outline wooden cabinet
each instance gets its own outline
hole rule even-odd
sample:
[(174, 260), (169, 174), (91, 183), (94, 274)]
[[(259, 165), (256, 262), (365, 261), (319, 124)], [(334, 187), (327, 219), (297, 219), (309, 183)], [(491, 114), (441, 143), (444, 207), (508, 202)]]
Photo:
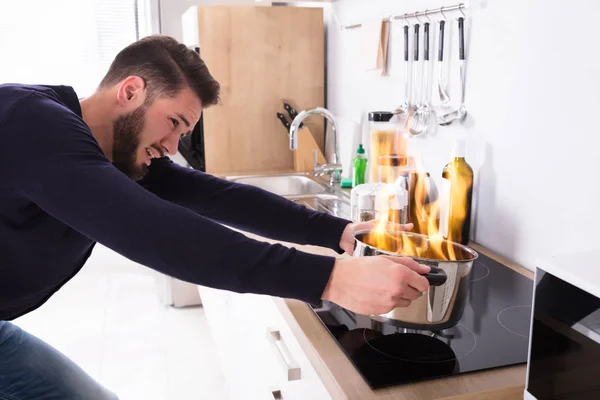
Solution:
[[(221, 103), (205, 111), (203, 121), (204, 125), (206, 169), (211, 173), (250, 173), (266, 171), (287, 171), (293, 169), (293, 154), (289, 147), (289, 137), (283, 125), (277, 118), (277, 111), (286, 114), (283, 108), (283, 100), (287, 101), (298, 111), (324, 105), (325, 65), (325, 35), (322, 8), (245, 6), (199, 6), (190, 9), (182, 16), (184, 43), (191, 46), (199, 46), (201, 55), (215, 78), (221, 84)], [(313, 134), (322, 152), (324, 147), (324, 121), (316, 117), (305, 123)]]
[(204, 287), (199, 287), (208, 323), (217, 346), (224, 374), (228, 383), (232, 399), (251, 399), (264, 400), (283, 399), (287, 400), (314, 399), (330, 399), (329, 394), (280, 313), (273, 298), (254, 294), (241, 294)]

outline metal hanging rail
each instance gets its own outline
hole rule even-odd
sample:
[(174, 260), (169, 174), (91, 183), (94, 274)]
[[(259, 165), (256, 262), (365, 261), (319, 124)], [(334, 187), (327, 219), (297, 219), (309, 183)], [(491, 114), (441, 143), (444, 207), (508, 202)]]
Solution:
[[(383, 20), (385, 21), (398, 20), (403, 19), (408, 21), (408, 18), (417, 18), (422, 16), (426, 16), (434, 14), (442, 14), (445, 18), (444, 12), (460, 11), (464, 15), (464, 11), (466, 7), (464, 3), (459, 3), (459, 4), (451, 6), (442, 7), (423, 11), (419, 11), (414, 13), (406, 13), (401, 15), (393, 16)], [(355, 24), (353, 25), (343, 26), (343, 29), (353, 29), (362, 27), (362, 24)]]

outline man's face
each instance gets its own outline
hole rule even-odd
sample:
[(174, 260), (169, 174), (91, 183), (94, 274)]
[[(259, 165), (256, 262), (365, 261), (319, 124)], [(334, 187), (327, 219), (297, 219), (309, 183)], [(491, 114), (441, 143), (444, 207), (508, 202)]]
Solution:
[(172, 155), (176, 154), (180, 138), (189, 134), (199, 119), (202, 110), (200, 101), (189, 88), (185, 88), (174, 98), (159, 98), (150, 104), (143, 104), (133, 111), (117, 118), (113, 124), (113, 164), (125, 174), (135, 180), (141, 179), (147, 172), (152, 159), (162, 157), (167, 154)]

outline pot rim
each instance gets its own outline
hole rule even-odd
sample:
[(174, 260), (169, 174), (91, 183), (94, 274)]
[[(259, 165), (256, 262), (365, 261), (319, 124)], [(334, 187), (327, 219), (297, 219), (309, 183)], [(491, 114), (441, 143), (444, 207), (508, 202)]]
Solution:
[[(408, 257), (416, 260), (435, 263), (443, 262), (464, 263), (472, 263), (480, 256), (474, 249), (456, 242), (450, 241), (443, 238), (443, 242), (448, 242), (464, 251), (472, 256), (472, 258), (465, 260), (446, 260), (431, 258), (427, 258), (408, 256), (381, 249), (375, 246), (366, 243), (358, 239), (357, 236), (373, 232), (375, 229), (363, 229), (358, 231), (354, 232), (353, 236), (356, 242), (360, 243), (365, 246), (373, 248), (387, 255), (399, 257)], [(386, 230), (386, 233), (394, 235), (403, 235), (421, 238), (421, 239), (430, 240), (430, 236), (408, 231), (390, 230)]]

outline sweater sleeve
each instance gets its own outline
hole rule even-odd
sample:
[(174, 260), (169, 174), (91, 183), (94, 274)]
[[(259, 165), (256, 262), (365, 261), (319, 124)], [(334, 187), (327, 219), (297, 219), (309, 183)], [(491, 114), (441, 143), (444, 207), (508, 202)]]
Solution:
[(139, 183), (162, 198), (191, 209), (208, 218), (236, 228), (274, 239), (301, 244), (308, 244), (330, 248), (339, 253), (344, 253), (339, 244), (343, 230), (351, 221), (335, 217), (328, 214), (311, 210), (292, 201), (258, 188), (221, 179), (205, 173), (178, 165), (167, 158), (153, 159), (149, 174)]
[(18, 102), (0, 127), (0, 169), (7, 179), (9, 185), (54, 217), (90, 238), (139, 263), (171, 276), (193, 283), (240, 292), (247, 292), (293, 298), (317, 304), (330, 276), (335, 259), (331, 257), (312, 255), (279, 245), (273, 245), (251, 239), (177, 204), (161, 199), (121, 173), (107, 159), (84, 122), (77, 116), (52, 100), (33, 93)]

